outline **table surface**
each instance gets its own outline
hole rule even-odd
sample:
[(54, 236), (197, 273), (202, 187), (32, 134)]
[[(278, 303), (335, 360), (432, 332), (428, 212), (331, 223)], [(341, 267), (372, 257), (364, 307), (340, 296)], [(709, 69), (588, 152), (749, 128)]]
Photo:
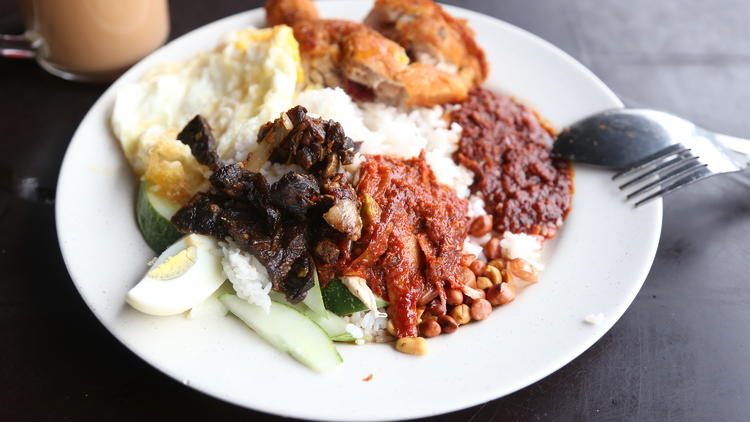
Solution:
[[(750, 413), (750, 285), (750, 182), (748, 177), (714, 178), (666, 198), (662, 236), (656, 259), (645, 285), (625, 315), (600, 341), (573, 362), (539, 382), (509, 396), (476, 407), (428, 419), (435, 421), (575, 420), (728, 421), (747, 420)], [(282, 420), (212, 399), (159, 373), (123, 347), (100, 325), (78, 295), (63, 264), (56, 237), (53, 204), (0, 192), (0, 383), (0, 420), (62, 421), (105, 420), (175, 420), (247, 418), (251, 420)], [(750, 19), (750, 2), (743, 0), (555, 0), (457, 0), (447, 2), (491, 15), (526, 29), (557, 45), (591, 69), (629, 105), (667, 109), (712, 129), (750, 138), (750, 40), (747, 23)], [(80, 120), (106, 87), (69, 83), (46, 74), (31, 61), (0, 60), (0, 125), (5, 140), (0, 143), (0, 178), (26, 179), (43, 187), (54, 187), (65, 148)], [(194, 2), (172, 0), (172, 38), (213, 20), (257, 6), (259, 1), (221, 0)], [(21, 32), (20, 20), (12, 0), (0, 0), (0, 34)]]

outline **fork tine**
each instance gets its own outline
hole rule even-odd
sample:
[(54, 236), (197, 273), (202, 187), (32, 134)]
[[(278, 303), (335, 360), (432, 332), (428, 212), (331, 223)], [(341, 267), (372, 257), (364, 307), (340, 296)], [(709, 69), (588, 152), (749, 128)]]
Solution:
[(631, 174), (648, 166), (659, 159), (663, 159), (671, 155), (677, 154), (689, 151), (689, 149), (680, 144), (674, 144), (655, 153), (635, 163), (629, 168), (615, 174), (611, 180), (615, 180), (629, 174)]
[(621, 190), (626, 188), (661, 171), (669, 170), (683, 163), (685, 163), (698, 160), (698, 157), (693, 157), (689, 158), (685, 155), (678, 155), (672, 159), (665, 161), (662, 163), (625, 183), (619, 186)]
[(634, 207), (638, 207), (658, 197), (663, 196), (681, 188), (716, 174), (704, 167), (702, 169), (687, 176), (662, 189), (635, 203)]
[(665, 175), (666, 176), (654, 181), (628, 194), (626, 198), (628, 200), (659, 185), (664, 185), (684, 176), (700, 168), (706, 167), (706, 164), (691, 162)]

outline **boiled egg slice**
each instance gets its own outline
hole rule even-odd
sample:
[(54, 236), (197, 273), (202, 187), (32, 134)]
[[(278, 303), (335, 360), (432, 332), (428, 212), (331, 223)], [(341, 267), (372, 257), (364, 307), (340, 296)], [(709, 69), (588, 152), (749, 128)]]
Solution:
[(174, 315), (184, 312), (201, 303), (220, 287), (226, 278), (221, 263), (220, 248), (214, 238), (190, 233), (178, 240), (161, 254), (141, 281), (128, 292), (126, 300), (134, 308), (146, 314), (161, 316)]

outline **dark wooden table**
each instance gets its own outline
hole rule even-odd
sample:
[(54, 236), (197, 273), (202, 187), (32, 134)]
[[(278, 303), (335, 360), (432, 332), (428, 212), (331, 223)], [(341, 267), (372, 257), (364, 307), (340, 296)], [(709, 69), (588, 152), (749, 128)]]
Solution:
[[(593, 347), (564, 368), (522, 391), (483, 405), (430, 419), (435, 421), (556, 420), (742, 421), (750, 416), (750, 183), (736, 177), (710, 180), (670, 196), (665, 202), (664, 227), (656, 260), (642, 291), (622, 319)], [(160, 374), (123, 347), (100, 325), (79, 297), (66, 271), (57, 245), (53, 205), (0, 191), (0, 413), (1, 421), (176, 420), (281, 420), (212, 399)], [(750, 3), (746, 0), (466, 0), (450, 2), (514, 23), (554, 43), (589, 67), (630, 106), (648, 106), (670, 110), (711, 128), (750, 138)], [(4, 186), (10, 178), (53, 188), (64, 151), (78, 123), (106, 87), (74, 84), (48, 75), (30, 61), (0, 60), (0, 173)], [(174, 1), (172, 5), (172, 38), (213, 20), (257, 6), (259, 1), (222, 0), (202, 1)], [(13, 0), (0, 0), (0, 33), (20, 33), (21, 27)]]

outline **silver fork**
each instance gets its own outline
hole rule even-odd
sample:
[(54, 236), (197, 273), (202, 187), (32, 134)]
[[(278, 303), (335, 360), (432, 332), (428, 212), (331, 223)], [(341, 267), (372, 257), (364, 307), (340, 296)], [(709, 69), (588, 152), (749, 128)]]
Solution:
[(747, 167), (748, 163), (747, 156), (738, 152), (725, 148), (713, 133), (702, 130), (700, 132), (677, 143), (669, 146), (649, 156), (634, 164), (629, 168), (614, 175), (611, 179), (625, 181), (618, 188), (629, 192), (626, 197), (626, 201), (635, 200), (635, 208), (652, 200), (675, 191), (686, 186), (718, 174), (731, 173), (740, 171)]

